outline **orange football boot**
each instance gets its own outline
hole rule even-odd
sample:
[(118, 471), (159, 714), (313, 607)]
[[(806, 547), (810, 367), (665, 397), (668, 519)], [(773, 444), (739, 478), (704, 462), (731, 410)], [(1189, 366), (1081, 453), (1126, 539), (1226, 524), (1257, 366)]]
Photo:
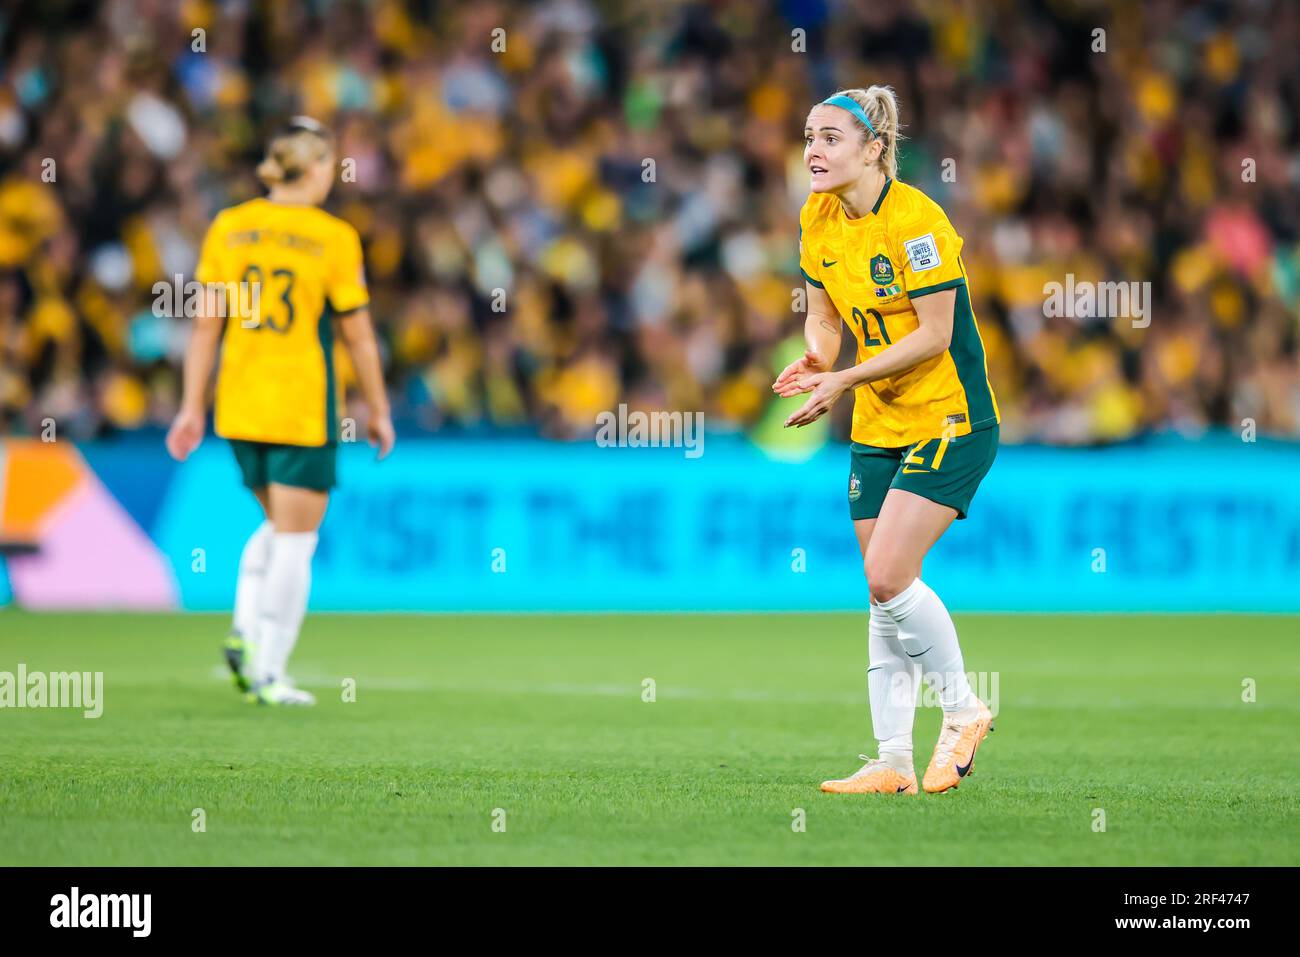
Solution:
[(821, 790), (828, 793), (847, 794), (860, 794), (873, 793), (918, 795), (916, 774), (900, 772), (879, 759), (870, 758), (866, 755), (858, 755), (867, 764), (848, 778), (824, 781), (821, 785)]
[(971, 771), (976, 750), (989, 731), (993, 730), (991, 710), (977, 698), (978, 712), (973, 720), (963, 723), (956, 721), (945, 715), (940, 735), (928, 767), (923, 778), (923, 788), (927, 793), (936, 794), (958, 786), (959, 782)]

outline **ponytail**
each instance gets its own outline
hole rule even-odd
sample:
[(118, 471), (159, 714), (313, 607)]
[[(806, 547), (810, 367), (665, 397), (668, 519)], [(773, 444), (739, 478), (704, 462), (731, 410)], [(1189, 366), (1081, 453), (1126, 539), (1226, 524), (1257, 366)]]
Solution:
[(268, 187), (293, 182), (302, 176), (312, 164), (328, 156), (332, 150), (331, 138), (327, 130), (320, 124), (308, 117), (294, 117), (286, 127), (275, 134), (268, 145), (266, 156), (258, 166), (256, 171), (259, 178)]
[(897, 100), (893, 89), (886, 85), (874, 85), (864, 89), (858, 88), (843, 90), (834, 95), (849, 97), (860, 106), (870, 122), (871, 130), (854, 116), (854, 123), (865, 141), (878, 137), (882, 143), (882, 150), (878, 162), (881, 169), (890, 178), (897, 179), (898, 161), (898, 142), (900, 138)]

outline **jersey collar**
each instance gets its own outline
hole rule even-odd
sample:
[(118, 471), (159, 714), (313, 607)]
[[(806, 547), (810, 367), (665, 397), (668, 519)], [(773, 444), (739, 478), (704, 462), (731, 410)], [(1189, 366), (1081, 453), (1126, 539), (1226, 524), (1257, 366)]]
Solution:
[(871, 211), (873, 215), (878, 214), (881, 207), (890, 189), (892, 179), (887, 176), (878, 198)]
[(856, 219), (849, 219), (845, 213), (841, 204), (839, 214), (841, 222), (851, 228), (864, 228), (869, 221), (866, 215), (878, 215), (881, 208), (889, 192), (892, 181), (891, 177), (887, 177), (878, 197), (869, 214), (861, 216)]

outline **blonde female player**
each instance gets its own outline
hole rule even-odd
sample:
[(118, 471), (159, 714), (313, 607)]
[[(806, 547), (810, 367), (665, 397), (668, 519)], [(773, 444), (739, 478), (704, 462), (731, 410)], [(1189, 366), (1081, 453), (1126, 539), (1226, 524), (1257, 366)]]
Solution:
[[(823, 792), (917, 794), (912, 734), (918, 670), (937, 693), (944, 713), (940, 736), (923, 779), (924, 790), (932, 794), (954, 788), (970, 770), (976, 750), (993, 724), (990, 709), (971, 692), (955, 627), (943, 602), (920, 578), (923, 558), (956, 517), (962, 520), (996, 453), (1000, 420), (969, 295), (960, 239), (941, 208), (918, 190), (897, 180), (898, 109), (890, 87), (843, 90), (812, 108), (805, 126), (805, 159), (812, 191), (800, 215), (801, 265), (807, 288), (806, 354), (781, 372), (773, 387), (780, 396), (812, 393), (785, 425), (803, 426), (824, 415), (846, 391), (855, 394), (848, 501), (870, 588), (868, 689), (878, 756), (848, 778), (823, 782)], [(841, 320), (857, 338), (857, 365), (841, 371), (831, 371), (840, 349)]]
[(183, 461), (203, 439), (207, 384), (221, 347), (215, 402), (215, 431), (230, 441), (244, 480), (267, 516), (248, 540), (240, 559), (232, 633), (224, 650), (237, 687), (262, 704), (313, 705), (314, 696), (289, 684), (284, 673), (308, 604), (311, 561), (335, 476), (337, 422), (333, 343), (335, 326), (347, 345), (370, 416), (367, 436), (383, 458), (395, 440), (368, 303), (359, 236), (352, 226), (318, 208), (334, 184), (335, 157), (330, 135), (314, 120), (298, 116), (273, 138), (257, 171), (270, 194), (220, 212), (205, 237), (195, 275), (210, 290), (220, 283), (232, 290), (225, 302), (237, 302), (234, 283), (258, 290), (254, 316), (225, 315), (212, 290), (195, 325), (185, 358), (182, 406), (166, 438), (168, 451)]

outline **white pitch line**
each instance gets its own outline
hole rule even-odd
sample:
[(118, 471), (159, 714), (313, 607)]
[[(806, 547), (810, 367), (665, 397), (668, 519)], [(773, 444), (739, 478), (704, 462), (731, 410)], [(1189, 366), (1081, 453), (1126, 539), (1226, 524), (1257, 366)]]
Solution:
[[(369, 689), (382, 691), (514, 694), (539, 694), (569, 696), (631, 697), (639, 699), (642, 692), (640, 684), (585, 684), (562, 682), (437, 683), (420, 679), (370, 676), (333, 676), (315, 672), (293, 674), (292, 680), (307, 689), (338, 688), (345, 677), (353, 677), (359, 690)], [(725, 692), (684, 687), (658, 685), (655, 696), (680, 699), (723, 700), (765, 702), (867, 704), (866, 689), (855, 695), (839, 693), (817, 695), (797, 692), (775, 692), (758, 689), (735, 689)], [(211, 669), (212, 678), (229, 682), (229, 670), (218, 665)]]
[[(304, 687), (318, 689), (339, 688), (345, 677), (353, 677), (360, 691), (368, 690), (427, 693), (540, 694), (546, 695), (641, 698), (640, 684), (545, 682), (490, 682), (440, 683), (422, 679), (374, 676), (332, 676), (317, 672), (305, 672), (292, 677)], [(701, 689), (659, 683), (656, 688), (656, 697), (671, 700), (729, 701), (736, 702), (867, 706), (867, 689), (856, 693), (842, 692), (814, 693), (741, 688), (725, 690)], [(1003, 694), (999, 709), (1050, 710), (1074, 709), (1137, 710), (1179, 710), (1191, 707), (1201, 710), (1235, 710), (1245, 707), (1230, 696), (1225, 700), (1175, 701), (1165, 702), (1134, 698), (1114, 698), (1103, 701), (1093, 698), (1070, 700), (1059, 698), (1008, 698)], [(1300, 702), (1279, 702), (1266, 705), (1255, 703), (1248, 706), (1253, 709), (1300, 711)], [(229, 682), (229, 672), (220, 665), (211, 669), (212, 677)]]

